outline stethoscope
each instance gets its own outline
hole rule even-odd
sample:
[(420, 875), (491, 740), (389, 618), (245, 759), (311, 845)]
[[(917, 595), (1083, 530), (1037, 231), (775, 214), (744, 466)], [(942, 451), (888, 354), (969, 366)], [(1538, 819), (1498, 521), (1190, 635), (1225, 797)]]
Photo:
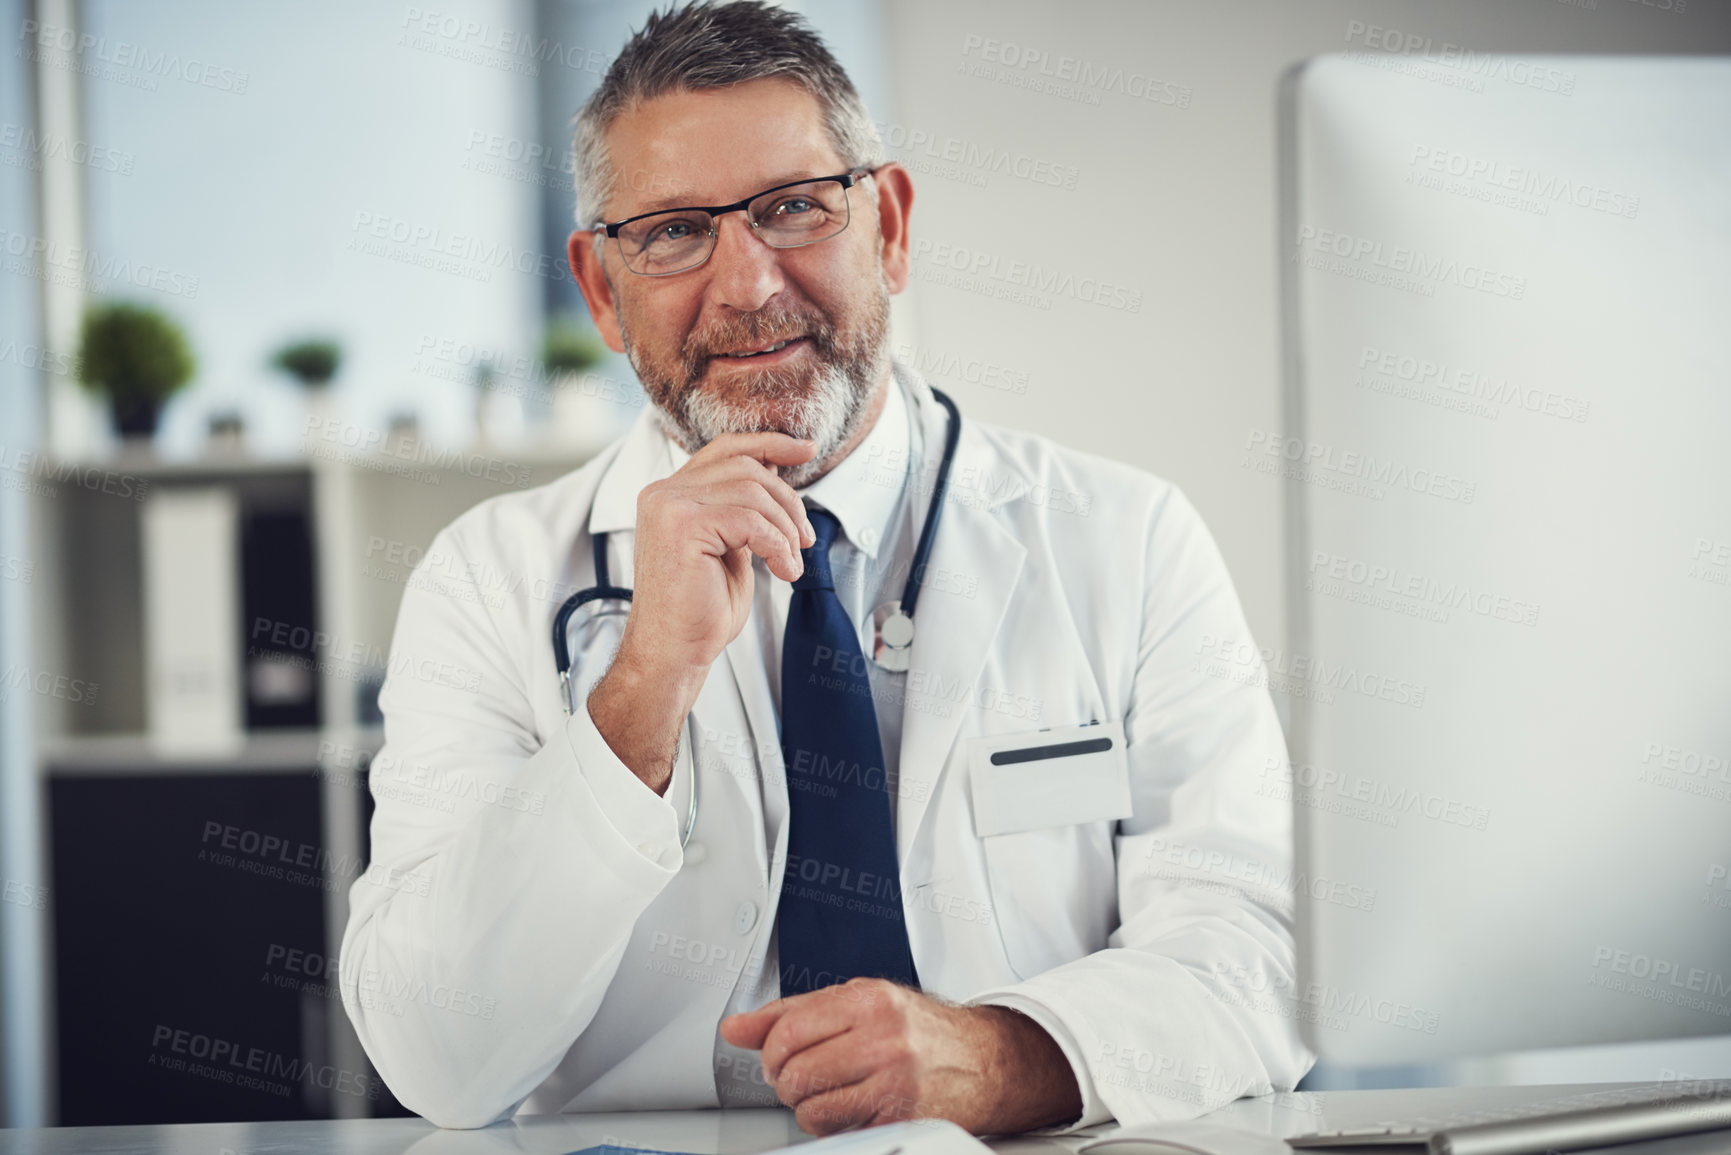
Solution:
[[(958, 408), (946, 394), (934, 387), (930, 392), (949, 414), (945, 442), (927, 515), (918, 540), (909, 575), (900, 599), (883, 602), (873, 613), (874, 639), (872, 661), (886, 672), (905, 672), (909, 667), (914, 631), (914, 612), (946, 495), (950, 470), (959, 439), (961, 420)], [(591, 627), (602, 618), (628, 615), (632, 589), (611, 585), (607, 558), (608, 532), (593, 534), (595, 584), (571, 595), (553, 617), (552, 643), (565, 714), (575, 713), (568, 634), (569, 624), (576, 611), (597, 602), (614, 602), (614, 608), (592, 608), (584, 626)], [(693, 760), (687, 821), (681, 845), (684, 849), (696, 824), (698, 790)], [(696, 737), (693, 719), (687, 718), (689, 748), (695, 760)]]

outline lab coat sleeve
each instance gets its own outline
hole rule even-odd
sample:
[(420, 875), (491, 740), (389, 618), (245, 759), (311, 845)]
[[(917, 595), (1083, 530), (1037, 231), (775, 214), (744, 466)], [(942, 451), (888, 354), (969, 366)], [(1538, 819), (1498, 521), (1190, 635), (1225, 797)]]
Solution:
[(511, 1114), (550, 1073), (593, 1019), (637, 920), (679, 869), (681, 854), (674, 811), (613, 754), (584, 708), (551, 733), (538, 734), (522, 670), (528, 657), (552, 659), (545, 645), (531, 646), (527, 623), (502, 636), (500, 616), (512, 612), (497, 592), (449, 575), (471, 573), (458, 537), (447, 529), (435, 542), (404, 595), (381, 699), (386, 739), (368, 774), (375, 803), (370, 866), (353, 887), (340, 961), (341, 994), (364, 1048), (387, 1085), (405, 1105), (442, 1127), (479, 1127)]
[[(993, 1002), (1006, 995), (1039, 1004), (1064, 1025), (1090, 1077), (1085, 1084), (1120, 1123), (1130, 1125), (1194, 1117), (1238, 1097), (1292, 1089), (1314, 1061), (1297, 1034), (1290, 805), (1277, 783), (1288, 753), (1269, 695), (1266, 665), (1252, 640), (1221, 555), (1194, 508), (1175, 488), (1150, 500), (1141, 575), (1142, 618), (1124, 723), (1135, 811), (1115, 832), (1119, 922), (1103, 949), (1010, 986), (978, 993), (970, 1002)], [(1086, 1113), (1071, 1129), (1096, 1121)]]

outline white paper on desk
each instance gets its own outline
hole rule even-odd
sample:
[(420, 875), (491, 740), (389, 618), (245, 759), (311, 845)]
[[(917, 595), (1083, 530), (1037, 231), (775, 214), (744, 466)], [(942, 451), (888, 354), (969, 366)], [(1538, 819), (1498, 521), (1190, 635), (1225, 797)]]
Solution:
[(1237, 1129), (1216, 1123), (1192, 1120), (1187, 1121), (1146, 1124), (1123, 1128), (1106, 1137), (1090, 1141), (1077, 1148), (1079, 1155), (1200, 1155), (1292, 1155), (1293, 1150), (1284, 1140), (1265, 1133)]
[(992, 1155), (991, 1148), (957, 1124), (935, 1119), (921, 1119), (861, 1129), (796, 1144), (765, 1155)]

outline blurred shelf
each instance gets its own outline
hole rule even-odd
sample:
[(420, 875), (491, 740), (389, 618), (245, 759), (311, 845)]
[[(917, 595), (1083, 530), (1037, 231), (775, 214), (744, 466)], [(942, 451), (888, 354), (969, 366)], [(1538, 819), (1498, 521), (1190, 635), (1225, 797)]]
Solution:
[[(151, 453), (123, 452), (103, 458), (81, 459), (42, 457), (38, 469), (49, 483), (64, 481), (66, 472), (108, 472), (167, 481), (272, 475), (303, 475), (313, 471), (350, 469), (397, 475), (414, 470), (477, 475), (473, 470), (490, 462), (529, 468), (536, 476), (532, 484), (541, 484), (584, 463), (605, 445), (542, 445), (508, 446), (489, 444), (458, 446), (416, 442), (399, 452), (364, 452), (343, 444), (322, 445), (303, 455), (263, 457), (246, 454), (214, 454), (196, 458), (162, 459)], [(560, 474), (541, 474), (556, 469)]]
[(66, 471), (122, 474), (164, 480), (270, 475), (303, 475), (309, 466), (307, 461), (297, 458), (214, 457), (184, 460), (163, 460), (149, 454), (132, 454), (128, 453), (106, 458), (86, 460), (45, 458), (42, 463), (43, 480), (53, 483), (62, 483)]
[(376, 727), (343, 731), (306, 729), (258, 732), (249, 735), (235, 751), (186, 752), (163, 751), (145, 734), (89, 735), (58, 738), (41, 744), (40, 765), (44, 776), (158, 776), (176, 774), (256, 774), (307, 773), (321, 763), (321, 753), (340, 745), (375, 752), (382, 743), (382, 731)]

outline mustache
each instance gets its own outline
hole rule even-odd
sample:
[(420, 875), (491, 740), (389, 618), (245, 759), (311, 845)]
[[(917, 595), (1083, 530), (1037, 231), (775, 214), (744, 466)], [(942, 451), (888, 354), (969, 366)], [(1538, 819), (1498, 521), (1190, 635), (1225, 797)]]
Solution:
[(819, 354), (828, 357), (836, 352), (836, 331), (829, 319), (819, 311), (777, 307), (718, 318), (688, 335), (681, 348), (681, 358), (688, 382), (700, 377), (708, 362), (713, 358), (744, 347), (759, 347), (780, 341), (803, 337), (811, 340)]

